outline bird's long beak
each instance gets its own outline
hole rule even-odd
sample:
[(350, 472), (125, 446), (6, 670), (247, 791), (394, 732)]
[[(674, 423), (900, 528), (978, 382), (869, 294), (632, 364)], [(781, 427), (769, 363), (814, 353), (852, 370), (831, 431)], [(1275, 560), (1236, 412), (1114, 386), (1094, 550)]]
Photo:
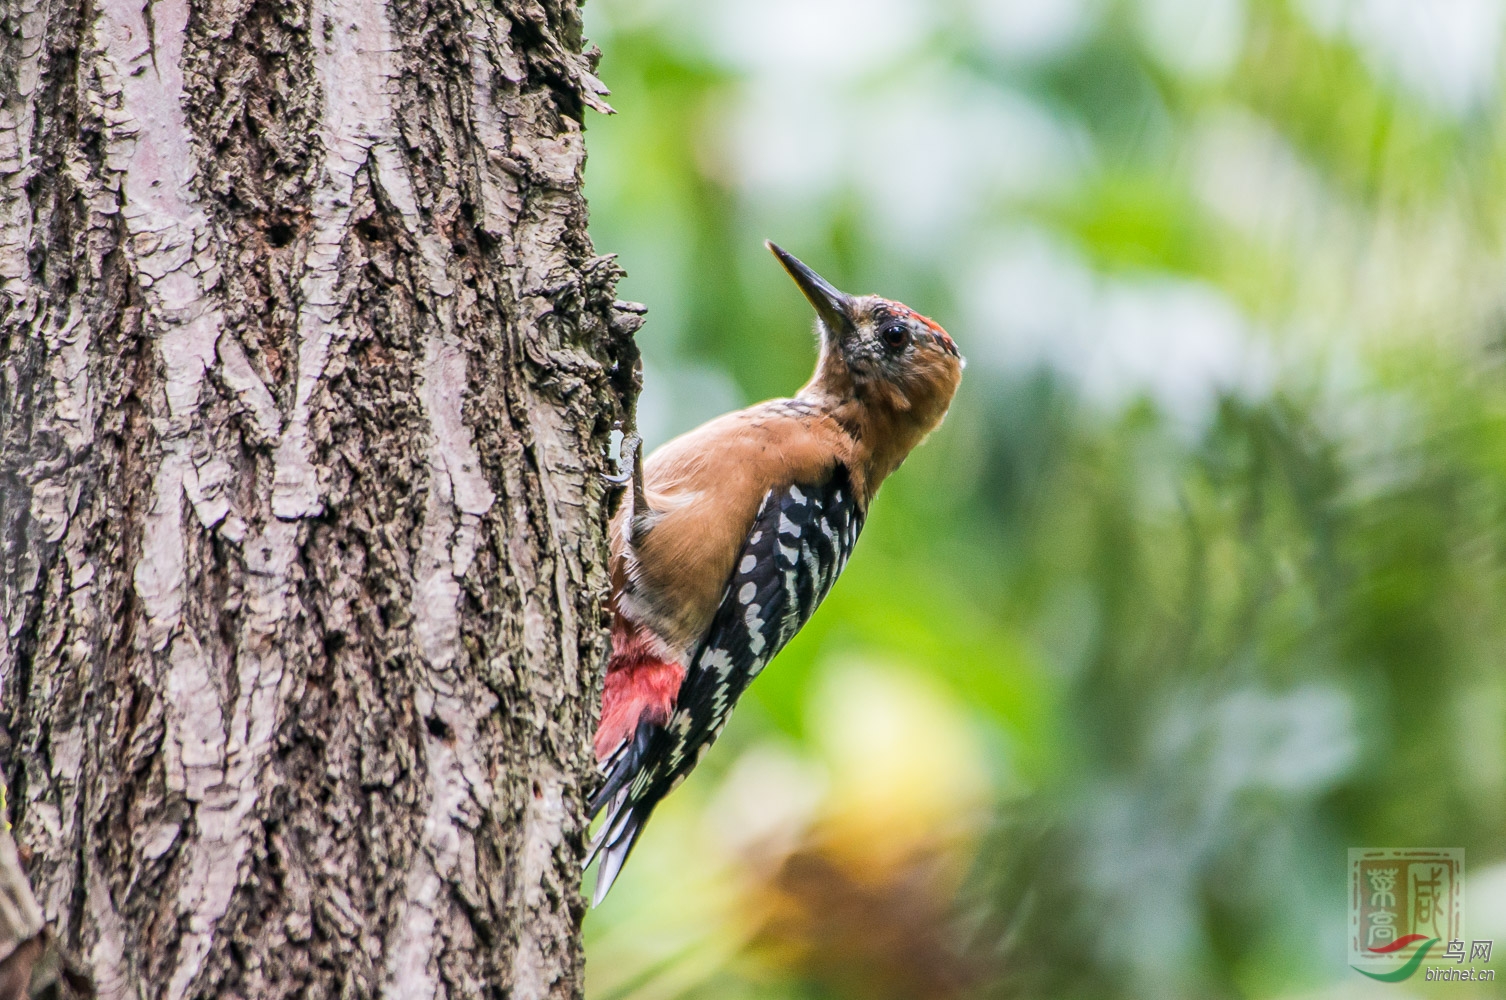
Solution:
[(852, 298), (837, 289), (800, 260), (771, 241), (766, 241), (766, 245), (782, 264), (814, 308), (830, 336), (839, 342), (852, 326), (850, 303)]

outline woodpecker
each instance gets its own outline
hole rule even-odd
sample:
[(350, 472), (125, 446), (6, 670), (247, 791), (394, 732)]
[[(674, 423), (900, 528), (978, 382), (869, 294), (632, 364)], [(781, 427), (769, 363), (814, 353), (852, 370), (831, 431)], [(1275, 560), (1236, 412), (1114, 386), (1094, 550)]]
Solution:
[(893, 300), (843, 293), (773, 242), (767, 244), (815, 309), (820, 343), (816, 373), (793, 398), (770, 400), (718, 418), (667, 443), (643, 461), (637, 434), (626, 435), (622, 447), (624, 499), (611, 523), (612, 642), (594, 751), (605, 779), (589, 804), (590, 815), (607, 814), (586, 861), (601, 857), (593, 906), (605, 897), (658, 802), (687, 776), (722, 731), (731, 709), (751, 681), (810, 618), (848, 561), (878, 486), (942, 420), (959, 384), (965, 361), (940, 325)]

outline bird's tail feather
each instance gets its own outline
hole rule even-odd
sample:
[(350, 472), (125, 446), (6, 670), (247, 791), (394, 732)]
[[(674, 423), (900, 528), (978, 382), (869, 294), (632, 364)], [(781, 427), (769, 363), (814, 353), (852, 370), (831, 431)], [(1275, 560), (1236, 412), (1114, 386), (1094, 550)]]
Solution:
[(608, 802), (614, 800), (622, 789), (626, 789), (642, 768), (653, 736), (660, 727), (656, 723), (645, 722), (639, 724), (633, 739), (620, 745), (600, 766), (607, 776), (602, 786), (592, 797), (588, 807), (588, 815), (594, 819)]
[(599, 856), (601, 860), (592, 903), (593, 907), (601, 903), (615, 881), (639, 837), (650, 810), (641, 808), (639, 803), (628, 801), (628, 789), (623, 789), (615, 797), (605, 823), (592, 845), (586, 861), (586, 867)]
[(608, 778), (590, 801), (588, 811), (592, 819), (605, 809), (606, 819), (591, 846), (583, 867), (588, 867), (597, 857), (601, 859), (592, 905), (599, 905), (616, 879), (638, 839), (653, 807), (652, 803), (633, 798), (631, 784), (642, 768), (654, 733), (660, 728), (657, 724), (645, 722), (639, 725), (633, 740), (622, 745), (602, 764)]

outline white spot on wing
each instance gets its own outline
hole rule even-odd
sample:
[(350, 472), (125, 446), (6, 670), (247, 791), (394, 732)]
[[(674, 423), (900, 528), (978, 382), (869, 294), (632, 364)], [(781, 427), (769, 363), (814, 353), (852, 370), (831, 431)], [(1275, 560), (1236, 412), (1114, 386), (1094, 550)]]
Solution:
[(789, 495), (793, 502), (797, 504), (804, 504), (806, 500), (805, 496), (796, 485), (789, 486)]
[(760, 604), (751, 604), (746, 610), (744, 619), (749, 635), (749, 649), (755, 654), (761, 653), (767, 643), (762, 631), (767, 623), (760, 615), (762, 609)]
[[(702, 656), (700, 662), (702, 669), (716, 670), (718, 675), (725, 678), (732, 668), (733, 662), (731, 657), (725, 649), (715, 648), (706, 651)], [(688, 731), (690, 724), (690, 719), (688, 715), (683, 715), (677, 721), (676, 727), (682, 734)]]
[(739, 572), (745, 574), (751, 572), (757, 561), (755, 556), (751, 553), (744, 556), (740, 563)]
[(779, 533), (798, 537), (801, 533), (799, 527), (794, 524), (782, 511), (780, 514)]
[(750, 580), (744, 584), (741, 588), (738, 595), (740, 602), (746, 605), (750, 603), (756, 594), (756, 584)]

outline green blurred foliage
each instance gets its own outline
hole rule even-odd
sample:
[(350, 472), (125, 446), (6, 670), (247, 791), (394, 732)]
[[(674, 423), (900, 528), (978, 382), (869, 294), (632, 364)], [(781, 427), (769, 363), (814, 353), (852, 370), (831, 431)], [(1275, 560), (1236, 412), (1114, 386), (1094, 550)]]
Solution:
[(713, 754), (660, 809), (611, 898), (587, 920), (589, 994), (595, 998), (1210, 997), (1506, 996), (1506, 984), (1374, 984), (1346, 968), (1346, 847), (1464, 846), (1469, 854), (1468, 936), (1506, 941), (1506, 275), (1506, 160), (1499, 76), (1502, 0), (1415, 4), (1402, 0), (721, 0), (591, 0), (585, 12), (618, 115), (588, 121), (588, 183), (595, 243), (627, 268), (621, 294), (649, 304), (641, 427), (651, 446), (724, 410), (798, 389), (815, 359), (810, 314), (761, 243), (776, 238), (842, 287), (894, 296), (942, 321), (972, 361), (948, 422), (882, 489), (850, 566), (816, 617), (750, 690)]

